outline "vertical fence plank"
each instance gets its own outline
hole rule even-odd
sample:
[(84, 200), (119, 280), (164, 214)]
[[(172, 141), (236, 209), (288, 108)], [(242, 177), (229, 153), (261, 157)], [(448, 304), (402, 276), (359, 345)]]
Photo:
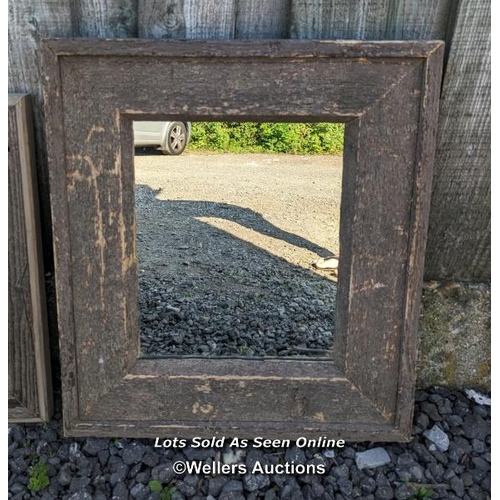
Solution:
[(42, 97), (42, 68), (40, 58), (40, 40), (44, 37), (69, 37), (74, 35), (72, 0), (46, 0), (42, 2), (35, 0), (10, 0), (8, 15), (9, 24), (8, 37), (8, 63), (9, 93), (30, 93), (33, 97), (33, 116), (35, 127), (35, 143), (38, 181), (41, 203), (41, 221), (43, 226), (45, 263), (46, 268), (52, 269), (51, 219), (50, 214), (48, 176), (45, 141), (44, 117)]
[(453, 7), (453, 0), (364, 0), (357, 2), (346, 0), (336, 0), (332, 2), (324, 0), (292, 0), (291, 9), (291, 38), (360, 39), (368, 40), (383, 39), (445, 39), (447, 35), (449, 15)]
[(273, 39), (288, 38), (288, 28), (289, 0), (239, 0), (236, 16), (235, 34), (235, 38), (244, 39), (266, 38)]
[(387, 30), (385, 36), (388, 39), (403, 40), (420, 39), (431, 40), (446, 39), (448, 28), (448, 22), (453, 6), (453, 0), (391, 0), (389, 10), (387, 14)]
[(426, 265), (428, 278), (445, 278), (479, 280), (488, 280), (490, 276), (491, 250), (490, 231), (490, 172), (491, 68), (490, 24), (491, 8), (488, 0), (480, 0), (472, 2), (462, 1), (457, 12), (457, 19), (446, 73), (443, 84), (432, 202)]
[(94, 38), (125, 38), (137, 36), (137, 4), (136, 0), (81, 0), (76, 3), (76, 13), (75, 17), (78, 36)]
[(197, 0), (185, 0), (184, 7), (184, 11), (186, 23), (186, 36), (190, 39), (205, 39), (210, 38), (221, 39), (234, 38), (235, 28), (236, 6), (236, 0), (207, 0), (200, 2)]
[(291, 38), (304, 39), (364, 39), (368, 40), (381, 39), (385, 38), (387, 12), (389, 8), (389, 0), (363, 0), (359, 2), (354, 2), (347, 0), (291, 0), (290, 31)]
[(140, 38), (150, 38), (181, 39), (186, 38), (186, 26), (184, 14), (184, 0), (139, 0), (138, 7), (138, 33)]
[(234, 38), (236, 10), (236, 0), (206, 0), (202, 2), (195, 0), (139, 0), (138, 9), (138, 31), (140, 37), (153, 38), (221, 39)]

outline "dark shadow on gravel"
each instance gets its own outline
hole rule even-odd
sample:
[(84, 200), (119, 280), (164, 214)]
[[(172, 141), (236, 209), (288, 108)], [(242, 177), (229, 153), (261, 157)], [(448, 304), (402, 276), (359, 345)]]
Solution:
[(137, 156), (162, 156), (164, 155), (161, 150), (154, 147), (135, 147), (134, 150), (134, 155)]
[(136, 188), (136, 206), (138, 233), (139, 279), (139, 303), (141, 311), (141, 336), (143, 356), (185, 355), (222, 356), (299, 356), (330, 357), (333, 333), (336, 283), (312, 271), (293, 264), (231, 234), (200, 220), (200, 217), (229, 220), (254, 231), (312, 251), (322, 257), (332, 255), (328, 250), (301, 237), (279, 229), (253, 210), (223, 203), (196, 201), (159, 200), (151, 187), (139, 184)]

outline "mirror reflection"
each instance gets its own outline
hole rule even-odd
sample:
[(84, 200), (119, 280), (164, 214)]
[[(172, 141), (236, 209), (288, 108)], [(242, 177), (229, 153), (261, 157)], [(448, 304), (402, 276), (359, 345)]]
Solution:
[(343, 125), (328, 123), (207, 123), (135, 121), (134, 126), (137, 240), (141, 342), (142, 355), (146, 357), (184, 356), (281, 357), (330, 358), (332, 350), (336, 296), (342, 167)]

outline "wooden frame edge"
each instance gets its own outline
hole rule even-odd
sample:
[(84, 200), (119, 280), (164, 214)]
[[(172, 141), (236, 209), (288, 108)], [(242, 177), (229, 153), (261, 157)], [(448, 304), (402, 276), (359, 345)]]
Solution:
[(9, 422), (13, 423), (28, 422), (45, 422), (52, 416), (53, 410), (52, 382), (45, 289), (45, 279), (43, 269), (43, 256), (38, 199), (33, 130), (30, 125), (32, 121), (31, 98), (30, 94), (9, 94), (9, 107), (14, 107), (17, 118), (21, 175), (22, 180), (23, 200), (29, 276), (31, 305), (33, 314), (33, 339), (35, 358), (38, 407), (35, 414), (26, 407), (26, 417), (16, 417), (9, 409)]

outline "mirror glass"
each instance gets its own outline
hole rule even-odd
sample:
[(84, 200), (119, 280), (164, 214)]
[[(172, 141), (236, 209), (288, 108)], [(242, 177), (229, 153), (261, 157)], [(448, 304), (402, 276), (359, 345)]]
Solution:
[(336, 298), (344, 125), (335, 123), (250, 123), (135, 121), (134, 128), (137, 237), (141, 347), (143, 357), (193, 356), (214, 357), (290, 357), (322, 359), (331, 358)]

